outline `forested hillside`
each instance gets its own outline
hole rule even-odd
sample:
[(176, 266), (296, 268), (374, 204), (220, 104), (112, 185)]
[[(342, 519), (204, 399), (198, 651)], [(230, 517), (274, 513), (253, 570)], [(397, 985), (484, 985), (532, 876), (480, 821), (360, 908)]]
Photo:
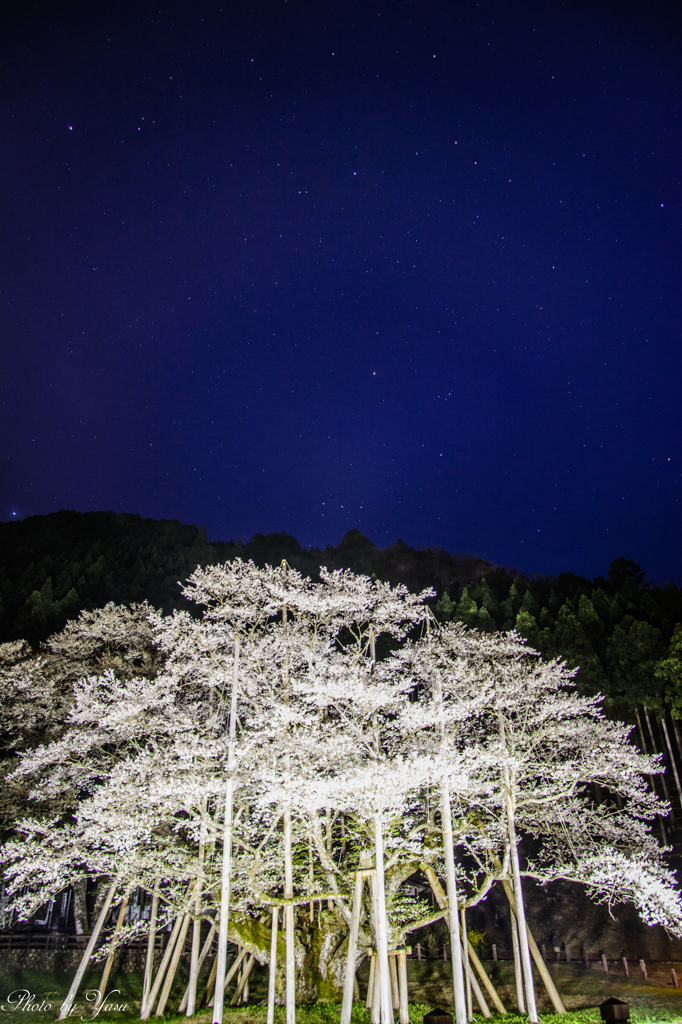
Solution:
[(234, 558), (253, 559), (256, 564), (278, 564), (284, 557), (292, 567), (316, 579), (319, 567), (346, 568), (418, 590), (432, 586), (438, 595), (431, 603), (440, 619), (458, 619), (485, 631), (516, 629), (546, 656), (560, 656), (580, 668), (579, 681), (584, 692), (604, 692), (609, 702), (624, 709), (643, 703), (656, 710), (666, 700), (676, 709), (680, 707), (682, 626), (675, 637), (675, 627), (682, 622), (682, 592), (671, 583), (662, 588), (648, 586), (639, 566), (623, 557), (613, 561), (607, 574), (592, 581), (566, 572), (554, 578), (527, 577), (479, 558), (450, 554), (436, 547), (417, 551), (400, 541), (379, 550), (358, 530), (349, 531), (337, 547), (305, 549), (288, 534), (255, 535), (249, 542), (209, 542), (205, 529), (171, 520), (153, 520), (126, 513), (64, 511), (0, 525), (0, 640), (27, 638), (35, 647), (82, 610), (90, 610), (111, 601), (122, 604), (146, 600), (164, 612), (186, 606), (178, 585), (198, 566), (224, 562)]

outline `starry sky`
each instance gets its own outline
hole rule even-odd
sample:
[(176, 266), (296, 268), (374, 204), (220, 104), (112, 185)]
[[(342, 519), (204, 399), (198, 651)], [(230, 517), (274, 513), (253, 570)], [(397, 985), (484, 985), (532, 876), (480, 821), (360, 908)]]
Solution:
[(0, 249), (1, 433), (0, 516), (4, 521), (64, 509), (125, 511), (204, 524), (214, 541), (285, 530), (307, 545), (325, 546), (356, 526), (381, 547), (397, 540), (475, 554), (528, 572), (602, 574), (619, 554), (640, 562), (651, 579), (682, 581), (680, 186), (682, 147), (682, 15), (678, 6), (656, 2), (467, 2), (338, 0), (117, 0), (101, 3), (6, 0), (0, 15), (2, 238)]

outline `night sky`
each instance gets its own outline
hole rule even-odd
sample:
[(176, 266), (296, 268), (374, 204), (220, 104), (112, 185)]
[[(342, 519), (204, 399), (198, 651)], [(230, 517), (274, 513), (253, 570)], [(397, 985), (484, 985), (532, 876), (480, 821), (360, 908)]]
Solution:
[(2, 238), (0, 250), (0, 333), (2, 347), (0, 516), (4, 521), (63, 509), (124, 511), (206, 525), (213, 541), (286, 530), (305, 544), (334, 544), (356, 526), (381, 547), (397, 540), (473, 553), (528, 572), (602, 574), (619, 554), (640, 562), (651, 579), (682, 582), (681, 341), (682, 16), (678, 5), (643, 2), (469, 2), (308, 0), (58, 3), (6, 0), (0, 13)]

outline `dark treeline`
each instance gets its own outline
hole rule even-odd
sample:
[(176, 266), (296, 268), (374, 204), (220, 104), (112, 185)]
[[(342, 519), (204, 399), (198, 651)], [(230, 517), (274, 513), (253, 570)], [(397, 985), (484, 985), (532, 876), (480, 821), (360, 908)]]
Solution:
[(81, 612), (113, 601), (122, 605), (145, 600), (165, 612), (190, 606), (181, 596), (179, 585), (197, 566), (224, 562), (237, 557), (275, 565), (285, 559), (294, 568), (315, 579), (320, 566), (348, 569), (394, 583), (403, 583), (414, 592), (430, 586), (438, 593), (431, 604), (440, 620), (460, 620), (483, 631), (516, 629), (547, 657), (559, 656), (580, 669), (579, 682), (583, 692), (604, 692), (608, 703), (623, 710), (643, 703), (658, 710), (666, 699), (677, 710), (681, 700), (676, 691), (682, 640), (682, 592), (670, 582), (663, 588), (648, 585), (639, 566), (624, 557), (613, 561), (606, 576), (591, 580), (567, 572), (555, 577), (528, 577), (480, 558), (448, 553), (436, 547), (416, 551), (401, 541), (379, 550), (358, 530), (351, 530), (336, 547), (305, 549), (288, 534), (257, 534), (248, 542), (209, 542), (205, 529), (171, 520), (151, 520), (127, 513), (64, 511), (0, 525), (0, 641), (24, 638), (36, 646)]

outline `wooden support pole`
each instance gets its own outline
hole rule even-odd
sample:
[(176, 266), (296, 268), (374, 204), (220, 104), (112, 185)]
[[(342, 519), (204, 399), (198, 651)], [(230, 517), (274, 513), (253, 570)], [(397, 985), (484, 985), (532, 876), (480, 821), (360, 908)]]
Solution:
[(394, 1011), (400, 1008), (400, 1000), (396, 960), (396, 956), (389, 956), (389, 969), (390, 975), (393, 1006)]
[[(198, 959), (197, 968), (197, 977), (210, 950), (215, 934), (217, 927), (217, 921), (214, 921), (210, 928), (209, 933), (205, 941)], [(179, 1014), (184, 1012), (188, 1005), (190, 986), (189, 982), (178, 1010)], [(190, 1015), (188, 1011), (187, 1015)]]
[[(506, 1014), (506, 1010), (489, 977), (485, 971), (467, 936), (469, 958), (474, 965), (491, 997), (494, 1004), (501, 1014)], [(433, 869), (430, 865), (422, 864), (421, 868), (429, 881), (433, 893), (440, 909), (445, 910), (448, 906), (448, 900)], [(421, 947), (417, 945), (419, 959), (421, 952)], [(492, 947), (496, 961), (496, 946)], [(459, 928), (461, 941), (463, 945), (463, 936)], [(461, 962), (464, 963), (464, 954)]]
[[(225, 978), (223, 992), (225, 992), (230, 982), (240, 967), (248, 952), (246, 948), (241, 948), (232, 965), (227, 973)], [(214, 1006), (215, 995), (209, 1000), (209, 1006)]]
[(371, 1024), (381, 1024), (381, 982), (380, 973), (381, 969), (378, 955), (374, 954), (375, 964), (373, 995), (371, 1013)]
[(399, 951), (398, 962), (399, 988), (399, 1016), (400, 1024), (410, 1024), (409, 1011), (408, 979), (407, 974), (407, 951), (403, 949)]
[(470, 941), (468, 941), (468, 951), (469, 957), (486, 989), (498, 1013), (505, 1016), (507, 1012), (490, 978), (485, 970)]
[(231, 1000), (232, 1007), (237, 1005), (248, 983), (248, 979), (255, 963), (255, 956), (251, 953), (244, 967), (242, 975), (236, 990)]
[[(467, 1016), (469, 1022), (473, 1022), (472, 995), (471, 976), (470, 965), (468, 957), (464, 955), (464, 974), (466, 989), (466, 994)], [(464, 904), (461, 907), (461, 937), (467, 936), (465, 909)], [(462, 942), (465, 940), (462, 937)]]
[(229, 726), (227, 778), (225, 793), (224, 826), (221, 873), (220, 916), (219, 937), (216, 964), (217, 979), (213, 1020), (218, 1024), (222, 1024), (224, 1000), (224, 981), (226, 970), (229, 918), (232, 854), (234, 785), (234, 770), (236, 755), (236, 736), (237, 702), (240, 645), (239, 638), (235, 638)]
[(525, 1014), (525, 1000), (519, 942), (517, 924), (515, 915), (512, 915), (511, 924), (512, 943), (515, 973), (515, 981), (517, 997), (517, 1006), (520, 1014)]
[(180, 958), (184, 950), (185, 942), (191, 918), (191, 914), (188, 911), (184, 916), (173, 956), (171, 960), (156, 1011), (156, 1016), (161, 1017), (165, 1010), (166, 1005), (175, 977)]
[(370, 957), (370, 962), (368, 986), (366, 1001), (366, 1009), (370, 1010), (373, 1006), (374, 988), (376, 965), (376, 957), (373, 953)]
[(364, 872), (358, 871), (356, 875), (352, 909), (351, 924), (348, 941), (348, 948), (340, 1024), (350, 1024), (356, 972), (357, 940), (358, 942)]
[[(112, 967), (116, 949), (112, 949), (107, 957), (101, 979), (96, 1001), (93, 1008), (93, 1015), (96, 1015), (99, 1008), (104, 1000), (106, 992), (106, 988)], [(115, 940), (122, 928), (129, 899), (129, 893), (127, 893), (122, 901), (115, 927), (114, 933), (111, 939)]]
[[(527, 934), (531, 954), (556, 1012), (560, 1014), (565, 1014), (566, 1010), (547, 967), (543, 961), (536, 943), (531, 931), (527, 927)], [(503, 879), (502, 883), (514, 917), (516, 916), (516, 903), (511, 885), (507, 879)]]
[(279, 907), (273, 907), (272, 912), (270, 957), (268, 987), (268, 996), (266, 1024), (274, 1024), (274, 1018), (276, 987), (277, 953), (277, 943)]
[(66, 997), (61, 1007), (58, 1019), (62, 1020), (70, 1013), (76, 995), (89, 961), (93, 953), (101, 931), (108, 914), (119, 880), (119, 875), (112, 882), (106, 896), (96, 923), (94, 927), (80, 963)]
[(156, 932), (156, 924), (158, 911), (159, 887), (159, 874), (156, 875), (152, 900), (146, 958), (141, 1007), (144, 1007), (149, 995), (153, 971), (153, 967)]
[(178, 936), (182, 926), (183, 916), (179, 915), (175, 921), (173, 929), (156, 976), (148, 996), (146, 1003), (142, 1005), (140, 1014), (141, 1020), (145, 1021), (149, 1019), (155, 1001), (160, 987), (174, 951)]

